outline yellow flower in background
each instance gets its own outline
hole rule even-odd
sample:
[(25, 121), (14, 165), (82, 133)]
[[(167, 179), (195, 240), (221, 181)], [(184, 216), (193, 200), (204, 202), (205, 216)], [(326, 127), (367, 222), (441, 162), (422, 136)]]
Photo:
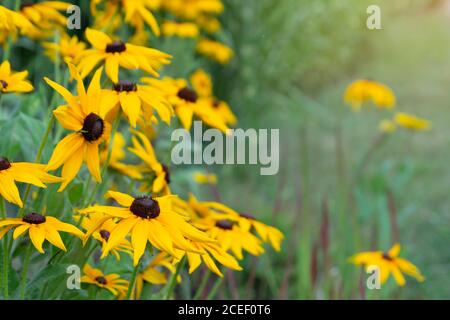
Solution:
[(217, 177), (215, 174), (199, 172), (196, 172), (193, 174), (193, 178), (196, 183), (201, 184), (217, 184)]
[(217, 32), (221, 29), (221, 25), (218, 19), (212, 16), (208, 15), (200, 15), (195, 20), (198, 26), (203, 30), (207, 32), (212, 34)]
[(383, 285), (387, 280), (390, 274), (392, 274), (396, 282), (400, 286), (405, 286), (406, 281), (402, 273), (404, 273), (415, 278), (422, 283), (425, 279), (417, 267), (410, 262), (398, 256), (402, 247), (397, 243), (386, 253), (381, 251), (369, 252), (363, 252), (355, 255), (350, 258), (350, 262), (356, 265), (364, 265), (366, 269), (372, 266), (378, 267), (380, 272), (380, 281)]
[(130, 81), (120, 80), (119, 82), (114, 84), (112, 90), (103, 90), (104, 95), (103, 106), (105, 109), (110, 110), (118, 106), (120, 106), (122, 110), (127, 117), (132, 127), (135, 128), (138, 122), (138, 120), (145, 116), (148, 121), (153, 112), (155, 109), (160, 118), (170, 126), (170, 118), (174, 115), (174, 111), (172, 107), (163, 95), (156, 89), (150, 86), (140, 85)]
[(89, 264), (86, 264), (83, 269), (84, 274), (81, 278), (81, 283), (93, 284), (101, 288), (106, 289), (111, 292), (114, 296), (125, 295), (128, 289), (129, 281), (120, 278), (120, 274), (112, 274), (106, 275), (99, 269), (92, 268)]
[[(142, 179), (143, 177), (141, 173), (141, 166), (133, 165), (126, 164), (121, 162), (126, 156), (124, 149), (126, 142), (122, 134), (119, 132), (114, 136), (111, 154), (110, 153), (109, 167), (125, 175), (138, 180)], [(107, 160), (108, 150), (108, 145), (100, 154), (100, 162), (103, 163)]]
[(400, 112), (395, 114), (394, 120), (397, 125), (404, 128), (415, 131), (423, 131), (429, 129), (431, 125), (429, 121), (407, 113)]
[[(222, 273), (214, 261), (214, 259), (218, 261), (221, 265), (233, 270), (241, 271), (242, 269), (237, 261), (233, 256), (229, 254), (217, 244), (211, 243), (199, 242), (191, 241), (192, 245), (197, 249), (199, 253), (191, 252), (185, 252), (188, 260), (189, 266), (189, 274), (193, 273), (200, 266), (202, 262), (207, 266), (207, 268), (220, 277), (224, 277)], [(184, 251), (179, 254), (184, 256)]]
[(390, 133), (394, 132), (397, 128), (395, 122), (391, 120), (385, 119), (386, 120), (382, 120), (379, 125), (379, 130), (382, 132), (386, 133)]
[(360, 110), (361, 106), (365, 103), (370, 101), (380, 108), (390, 109), (394, 107), (396, 103), (396, 98), (393, 92), (390, 88), (383, 84), (370, 80), (363, 79), (361, 80), (357, 80), (350, 84), (347, 88), (344, 94), (344, 101), (349, 104), (350, 104), (353, 110)]
[(86, 37), (93, 48), (85, 50), (81, 57), (80, 61), (78, 65), (82, 78), (86, 77), (93, 69), (96, 65), (103, 61), (105, 62), (105, 71), (109, 78), (115, 83), (119, 83), (119, 66), (128, 69), (141, 69), (154, 76), (159, 76), (157, 71), (162, 65), (170, 63), (171, 56), (158, 50), (134, 45), (117, 40), (114, 41), (104, 33), (87, 27), (86, 32)]
[(102, 180), (100, 169), (99, 146), (102, 142), (108, 140), (111, 130), (111, 125), (105, 121), (106, 111), (101, 108), (102, 90), (101, 92), (100, 81), (102, 69), (97, 70), (86, 92), (83, 81), (75, 67), (71, 64), (69, 64), (72, 74), (77, 79), (77, 88), (78, 96), (74, 96), (65, 88), (45, 77), (45, 81), (65, 99), (67, 104), (59, 107), (53, 111), (54, 116), (63, 127), (68, 130), (75, 131), (61, 140), (56, 147), (47, 165), (47, 170), (55, 170), (62, 166), (63, 167), (61, 175), (64, 180), (58, 191), (64, 190), (67, 186), (76, 176), (81, 168), (82, 164), (85, 162), (90, 173), (97, 182), (101, 182)]
[(119, 222), (111, 233), (107, 244), (104, 249), (102, 257), (104, 257), (129, 234), (131, 234), (131, 242), (134, 253), (133, 264), (136, 266), (144, 253), (148, 242), (159, 250), (176, 257), (175, 249), (197, 252), (197, 251), (187, 239), (202, 242), (214, 242), (207, 235), (187, 222), (177, 213), (173, 211), (171, 198), (175, 196), (154, 197), (148, 196), (143, 196), (135, 198), (129, 195), (118, 192), (110, 191), (106, 194), (118, 202), (123, 207), (103, 206), (94, 206), (80, 211), (81, 214), (88, 214), (92, 212), (100, 212), (110, 216), (112, 218), (118, 218)]
[(244, 231), (236, 222), (226, 217), (220, 217), (219, 216), (205, 218), (194, 222), (194, 225), (201, 230), (205, 232), (212, 238), (216, 240), (220, 246), (225, 252), (230, 250), (237, 259), (241, 260), (244, 258), (243, 251), (245, 251), (255, 256), (258, 256), (264, 253), (265, 251), (260, 240), (248, 231)]
[(160, 36), (160, 30), (157, 22), (153, 14), (152, 15), (152, 10), (158, 9), (160, 0), (121, 0), (124, 9), (125, 15), (125, 21), (133, 25), (136, 29), (141, 29), (144, 22), (149, 26), (155, 35)]
[(21, 6), (20, 10), (20, 14), (34, 24), (35, 27), (25, 30), (25, 34), (30, 37), (35, 38), (47, 37), (58, 28), (66, 26), (67, 17), (59, 11), (63, 11), (65, 13), (72, 4), (70, 3), (58, 1), (45, 1), (38, 3), (26, 3)]
[(132, 141), (133, 147), (128, 148), (130, 152), (131, 152), (141, 159), (145, 163), (146, 167), (143, 171), (148, 172), (152, 172), (157, 176), (153, 181), (151, 188), (144, 186), (145, 191), (150, 191), (157, 194), (163, 191), (164, 194), (171, 194), (170, 190), (169, 185), (171, 181), (170, 178), (170, 174), (169, 170), (167, 166), (162, 164), (157, 160), (155, 152), (153, 148), (149, 139), (143, 134), (139, 132), (135, 132)]
[(162, 5), (164, 9), (171, 12), (175, 16), (187, 19), (194, 19), (201, 15), (210, 14), (217, 15), (223, 12), (224, 8), (223, 3), (219, 0), (162, 0)]
[(187, 22), (183, 22), (165, 21), (162, 25), (161, 27), (163, 35), (169, 37), (174, 37), (174, 36), (182, 38), (195, 38), (199, 35), (199, 31), (198, 27), (195, 23)]
[(0, 195), (5, 198), (8, 202), (13, 203), (22, 208), (23, 204), (17, 187), (16, 182), (28, 183), (42, 188), (46, 188), (45, 183), (54, 183), (61, 182), (62, 179), (47, 173), (45, 169), (46, 166), (42, 164), (38, 164), (22, 162), (11, 162), (5, 157), (0, 157)]
[(190, 82), (200, 97), (211, 97), (213, 94), (213, 85), (212, 81), (211, 76), (202, 69), (197, 69), (190, 77)]
[(63, 58), (66, 62), (76, 62), (77, 60), (85, 49), (86, 48), (86, 44), (78, 39), (78, 37), (76, 36), (69, 37), (67, 34), (63, 34), (63, 35), (59, 41), (59, 43), (49, 42), (45, 42), (41, 44), (45, 50), (44, 54), (49, 57), (53, 61), (55, 61), (57, 55)]
[[(81, 227), (87, 231), (95, 230), (90, 234), (85, 234), (84, 243), (91, 236), (102, 244), (102, 252), (108, 242), (110, 235), (116, 226), (116, 223), (108, 216), (102, 213), (97, 212), (93, 212), (86, 216), (80, 216), (82, 215), (75, 216), (75, 221), (81, 221)], [(120, 243), (111, 250), (111, 255), (112, 253), (119, 262), (120, 260), (120, 252), (123, 252), (132, 256), (133, 256), (132, 248), (131, 244), (127, 239), (123, 239)]]
[(31, 83), (26, 79), (28, 75), (28, 71), (17, 72), (13, 72), (10, 65), (9, 61), (4, 61), (0, 66), (0, 93), (9, 93), (13, 92), (18, 93), (23, 93), (32, 91), (34, 89)]
[(3, 43), (9, 35), (15, 37), (19, 31), (23, 32), (25, 30), (34, 27), (29, 20), (20, 14), (5, 7), (0, 5), (0, 43)]
[(62, 222), (53, 217), (41, 215), (37, 213), (32, 213), (27, 215), (22, 218), (11, 218), (0, 220), (0, 228), (6, 228), (6, 231), (2, 231), (1, 237), (8, 231), (14, 228), (13, 238), (16, 239), (25, 232), (28, 231), (29, 236), (31, 241), (34, 246), (40, 253), (44, 253), (42, 246), (44, 241), (47, 240), (53, 245), (66, 252), (67, 250), (59, 234), (59, 231), (66, 232), (75, 235), (81, 239), (84, 235), (81, 231), (74, 226), (70, 224)]
[(221, 64), (228, 64), (232, 58), (233, 58), (234, 54), (233, 50), (224, 44), (220, 43), (220, 42), (208, 39), (203, 39), (198, 42), (197, 47), (197, 52), (211, 60), (212, 60)]

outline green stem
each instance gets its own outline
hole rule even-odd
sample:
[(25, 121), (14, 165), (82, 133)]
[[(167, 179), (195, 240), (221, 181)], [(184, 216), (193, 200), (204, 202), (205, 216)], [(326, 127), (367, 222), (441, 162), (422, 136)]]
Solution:
[(211, 274), (211, 272), (207, 271), (206, 270), (206, 274), (203, 278), (201, 283), (194, 296), (193, 300), (197, 300), (201, 297), (204, 290), (207, 284)]
[(209, 300), (213, 299), (221, 285), (223, 280), (223, 278), (218, 278), (212, 288), (207, 297), (207, 300)]
[(25, 258), (23, 263), (23, 267), (21, 277), (20, 296), (20, 300), (25, 300), (26, 289), (26, 285), (28, 272), (29, 265), (32, 252), (32, 244), (31, 241), (28, 245)]
[[(52, 113), (51, 119), (48, 124), (42, 140), (38, 150), (38, 152), (35, 159), (35, 163), (39, 163), (41, 159), (43, 151), (48, 140), (48, 138), (53, 127), (55, 120), (55, 118)], [(27, 202), (31, 190), (31, 186), (29, 183), (26, 188), (24, 199), (24, 206), (20, 209), (18, 213), (18, 217), (22, 217), (25, 209), (25, 205)]]
[(138, 263), (134, 268), (131, 279), (129, 285), (128, 292), (127, 290), (126, 300), (131, 300), (131, 298), (132, 294), (135, 289), (135, 287), (136, 279), (139, 268), (140, 263)]
[(171, 276), (168, 287), (165, 297), (165, 300), (169, 300), (171, 297), (175, 287), (177, 279), (181, 269), (184, 265), (186, 260), (186, 256), (183, 256), (182, 260), (178, 263), (175, 273)]
[[(7, 236), (5, 234), (3, 241), (3, 276), (2, 280), (3, 284), (3, 292), (4, 300), (8, 300), (9, 296), (8, 276), (9, 270), (9, 254)], [(2, 198), (0, 202), (0, 203), (2, 218), (6, 220), (7, 216), (4, 199)]]

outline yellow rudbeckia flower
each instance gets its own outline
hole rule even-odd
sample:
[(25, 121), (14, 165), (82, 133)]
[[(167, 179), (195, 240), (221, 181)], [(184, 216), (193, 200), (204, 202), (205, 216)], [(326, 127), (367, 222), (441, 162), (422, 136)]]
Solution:
[(429, 129), (431, 125), (429, 121), (407, 113), (399, 112), (394, 116), (394, 120), (397, 125), (404, 128), (411, 130), (418, 131), (423, 131)]
[(196, 172), (193, 174), (193, 178), (196, 183), (201, 184), (217, 184), (217, 176), (214, 174), (208, 173)]
[(153, 172), (156, 176), (154, 180), (151, 188), (144, 186), (144, 190), (151, 191), (157, 194), (163, 191), (164, 194), (171, 194), (170, 190), (169, 185), (171, 181), (169, 169), (166, 165), (162, 164), (157, 160), (155, 152), (153, 148), (149, 139), (143, 134), (139, 132), (135, 132), (132, 141), (133, 147), (128, 148), (129, 150), (141, 159), (145, 163), (146, 167), (143, 171), (149, 172)]
[(42, 188), (46, 188), (45, 183), (54, 183), (61, 182), (62, 179), (47, 173), (46, 169), (46, 165), (22, 162), (11, 162), (5, 157), (0, 157), (0, 195), (5, 198), (8, 202), (13, 203), (22, 208), (23, 204), (17, 187), (16, 182), (28, 183)]
[(100, 84), (100, 80), (102, 69), (97, 70), (86, 92), (82, 79), (73, 65), (69, 64), (73, 75), (76, 79), (78, 84), (77, 86), (78, 96), (74, 96), (65, 88), (47, 78), (44, 79), (48, 84), (64, 97), (67, 104), (59, 107), (53, 111), (54, 116), (63, 127), (74, 132), (68, 135), (60, 141), (54, 150), (52, 155), (47, 165), (47, 170), (55, 170), (62, 166), (62, 177), (64, 180), (59, 190), (60, 191), (64, 190), (69, 183), (75, 178), (84, 162), (86, 162), (89, 171), (97, 182), (102, 182), (100, 168), (99, 149), (99, 145), (106, 140), (108, 140), (111, 130), (111, 126), (105, 119), (107, 111), (101, 107), (102, 94)]
[(10, 65), (9, 61), (4, 61), (0, 66), (0, 93), (7, 93), (14, 92), (18, 93), (29, 92), (33, 90), (33, 86), (26, 78), (28, 75), (28, 71), (17, 72), (13, 72)]
[(82, 283), (92, 284), (109, 291), (115, 296), (121, 295), (125, 295), (128, 289), (129, 285), (129, 281), (124, 279), (120, 279), (120, 275), (116, 274), (111, 274), (105, 275), (100, 269), (96, 269), (92, 267), (88, 264), (86, 264), (83, 269), (84, 274), (81, 279)]
[(64, 34), (59, 41), (59, 43), (49, 42), (45, 42), (41, 44), (45, 50), (44, 54), (54, 61), (57, 55), (63, 58), (64, 61), (71, 62), (76, 62), (77, 60), (84, 51), (86, 47), (85, 43), (79, 40), (77, 36), (70, 37), (66, 34)]
[(209, 59), (224, 65), (229, 63), (232, 58), (233, 58), (234, 54), (233, 50), (224, 44), (220, 43), (220, 42), (204, 38), (200, 40), (197, 45), (197, 52), (202, 55)]
[(139, 85), (133, 82), (121, 80), (118, 83), (114, 84), (112, 90), (104, 90), (104, 107), (109, 110), (119, 106), (127, 117), (132, 127), (135, 128), (139, 119), (144, 116), (148, 117), (153, 114), (153, 110), (155, 109), (161, 119), (170, 126), (170, 120), (174, 113), (173, 108), (162, 94), (156, 89), (146, 85)]
[(394, 107), (396, 103), (396, 98), (393, 92), (390, 88), (383, 84), (371, 80), (363, 79), (361, 80), (357, 80), (350, 84), (347, 88), (344, 94), (344, 101), (349, 104), (350, 104), (353, 110), (359, 110), (363, 104), (370, 101), (380, 108), (390, 109)]
[(0, 5), (0, 43), (3, 43), (6, 39), (8, 35), (16, 36), (19, 31), (23, 32), (25, 30), (29, 28), (33, 28), (33, 26), (29, 20), (20, 14), (5, 7)]
[(145, 251), (147, 242), (149, 242), (160, 251), (164, 251), (173, 256), (177, 256), (175, 249), (197, 252), (196, 248), (191, 245), (186, 239), (202, 242), (211, 242), (215, 241), (186, 221), (177, 213), (172, 210), (171, 196), (157, 197), (143, 196), (135, 198), (129, 195), (119, 192), (109, 191), (106, 195), (117, 201), (123, 207), (103, 206), (95, 206), (79, 211), (83, 214), (94, 212), (101, 212), (113, 218), (119, 218), (119, 222), (111, 233), (107, 244), (104, 249), (102, 257), (104, 257), (129, 234), (131, 234), (131, 242), (134, 252), (133, 265), (137, 265)]
[(8, 231), (14, 228), (13, 238), (16, 239), (25, 232), (28, 231), (31, 242), (38, 251), (43, 254), (44, 252), (42, 245), (45, 240), (47, 240), (53, 245), (66, 252), (67, 250), (58, 232), (59, 231), (66, 232), (75, 235), (81, 239), (85, 235), (81, 231), (74, 226), (70, 224), (62, 222), (55, 218), (50, 216), (44, 216), (37, 213), (32, 213), (27, 215), (22, 218), (8, 218), (0, 221), (0, 228), (6, 228), (7, 231), (2, 231), (1, 237)]
[(162, 7), (176, 16), (187, 19), (193, 19), (201, 15), (210, 14), (214, 14), (216, 15), (222, 13), (224, 9), (223, 3), (219, 0), (162, 0)]
[(171, 56), (167, 54), (155, 49), (138, 46), (123, 42), (119, 40), (114, 41), (104, 33), (87, 27), (86, 32), (86, 37), (93, 48), (85, 50), (81, 57), (80, 61), (78, 65), (82, 78), (86, 77), (93, 69), (96, 65), (103, 61), (105, 62), (105, 71), (109, 78), (115, 83), (119, 83), (119, 66), (128, 69), (141, 69), (154, 76), (159, 76), (156, 70), (162, 65), (170, 63)]
[(363, 265), (367, 268), (371, 266), (375, 266), (379, 268), (380, 272), (380, 283), (384, 284), (387, 280), (390, 274), (392, 274), (396, 282), (400, 286), (405, 286), (406, 281), (402, 273), (404, 273), (415, 278), (422, 283), (425, 279), (417, 267), (405, 259), (399, 257), (401, 246), (397, 242), (387, 253), (380, 251), (359, 253), (353, 256), (348, 260), (355, 265)]

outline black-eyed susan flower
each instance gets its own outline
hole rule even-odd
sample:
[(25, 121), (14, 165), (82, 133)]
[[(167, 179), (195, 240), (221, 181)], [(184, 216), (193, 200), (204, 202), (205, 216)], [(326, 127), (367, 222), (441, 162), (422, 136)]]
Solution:
[(394, 119), (395, 123), (399, 126), (403, 128), (415, 131), (422, 131), (426, 130), (430, 128), (430, 123), (429, 121), (419, 117), (409, 114), (402, 112), (400, 112), (395, 114)]
[[(226, 124), (233, 126), (237, 123), (237, 119), (230, 107), (225, 101), (221, 101), (213, 95), (213, 85), (212, 81), (211, 76), (202, 69), (198, 69), (190, 76), (190, 82), (193, 88), (203, 99), (207, 104), (208, 109), (207, 113), (211, 116), (210, 117), (219, 119)], [(206, 110), (206, 103), (205, 108)]]
[(109, 78), (115, 83), (119, 83), (119, 66), (128, 69), (141, 69), (154, 76), (159, 76), (156, 70), (165, 64), (169, 64), (171, 56), (158, 50), (134, 45), (117, 40), (113, 40), (103, 32), (88, 28), (86, 30), (86, 37), (93, 48), (85, 50), (81, 57), (80, 61), (78, 65), (82, 78), (86, 77), (93, 69), (96, 65), (103, 61), (105, 62), (105, 71)]
[[(134, 179), (140, 180), (144, 177), (141, 172), (142, 170), (142, 166), (136, 165), (126, 164), (122, 162), (126, 156), (124, 148), (125, 148), (126, 142), (123, 136), (119, 131), (114, 136), (114, 138), (108, 166), (124, 175), (128, 176)], [(100, 160), (102, 164), (107, 160), (108, 153), (108, 148), (107, 146), (101, 151), (100, 156)]]
[[(104, 214), (99, 212), (93, 212), (86, 216), (75, 216), (75, 219), (81, 221), (81, 227), (87, 231), (94, 230), (92, 236), (95, 240), (99, 241), (102, 245), (102, 251), (104, 251), (104, 248), (108, 242), (112, 230), (116, 227), (116, 223), (114, 221)], [(111, 250), (111, 254), (115, 256), (117, 260), (120, 260), (120, 252), (126, 253), (132, 256), (132, 248), (130, 243), (128, 239), (123, 239), (120, 243)], [(85, 234), (85, 241), (87, 238), (87, 236), (91, 236), (91, 234)]]
[(103, 90), (104, 94), (103, 105), (106, 109), (111, 110), (119, 106), (127, 117), (132, 127), (135, 128), (138, 122), (138, 120), (145, 116), (145, 120), (149, 121), (155, 110), (163, 121), (169, 125), (170, 125), (170, 120), (174, 113), (173, 108), (159, 90), (150, 86), (144, 85), (139, 85), (130, 81), (120, 80), (119, 82), (114, 84), (112, 90)]
[(221, 64), (228, 64), (233, 57), (234, 53), (232, 49), (226, 45), (220, 42), (204, 38), (199, 41), (197, 45), (197, 52), (202, 55), (213, 61), (217, 62)]
[(113, 294), (114, 296), (125, 295), (128, 289), (129, 281), (124, 279), (121, 279), (119, 274), (111, 274), (105, 275), (100, 269), (96, 269), (92, 267), (88, 264), (86, 264), (83, 269), (84, 274), (81, 278), (82, 283), (92, 284), (107, 290)]
[(194, 225), (201, 230), (207, 233), (211, 238), (216, 239), (221, 248), (226, 252), (226, 251), (230, 250), (237, 259), (241, 260), (244, 258), (243, 251), (245, 251), (255, 256), (259, 256), (265, 252), (261, 240), (248, 231), (243, 230), (238, 224), (237, 222), (225, 217), (221, 217), (217, 216), (212, 216), (195, 221)]
[(143, 189), (157, 194), (163, 191), (164, 194), (170, 194), (170, 190), (169, 185), (171, 181), (169, 169), (166, 165), (162, 164), (157, 160), (155, 152), (153, 148), (149, 139), (143, 134), (139, 132), (134, 132), (134, 135), (132, 139), (132, 144), (133, 146), (129, 148), (129, 151), (133, 153), (142, 160), (145, 164), (144, 172), (153, 172), (156, 176), (152, 183), (151, 187), (144, 185)]
[(351, 83), (347, 88), (344, 94), (344, 101), (349, 104), (355, 110), (359, 110), (364, 103), (371, 101), (375, 105), (380, 108), (390, 109), (394, 107), (396, 102), (396, 97), (392, 90), (387, 86), (378, 82), (373, 81), (371, 80), (364, 79), (360, 80), (357, 80)]
[[(200, 266), (202, 262), (207, 266), (207, 268), (220, 277), (223, 277), (223, 274), (217, 266), (214, 260), (218, 261), (222, 265), (230, 269), (234, 270), (241, 271), (242, 269), (237, 261), (233, 256), (229, 254), (217, 244), (211, 243), (199, 242), (191, 241), (192, 245), (197, 249), (199, 253), (189, 252), (185, 252), (188, 259), (189, 267), (189, 273), (193, 273)], [(184, 252), (179, 253), (184, 255)]]
[(199, 34), (199, 30), (198, 26), (194, 23), (190, 22), (181, 22), (169, 21), (165, 21), (161, 27), (163, 35), (167, 37), (193, 38), (196, 38)]
[(75, 63), (87, 46), (85, 43), (79, 40), (77, 36), (73, 36), (71, 37), (65, 34), (60, 38), (59, 43), (49, 42), (45, 42), (41, 44), (45, 50), (44, 54), (54, 61), (58, 55), (65, 61)]
[(152, 78), (141, 78), (142, 81), (159, 90), (167, 99), (173, 107), (178, 118), (185, 129), (190, 130), (195, 115), (206, 124), (211, 127), (216, 128), (226, 133), (229, 128), (223, 120), (211, 107), (210, 101), (208, 99), (199, 97), (198, 93), (192, 88), (188, 86), (188, 82), (184, 79), (174, 79), (167, 77), (161, 80)]
[(9, 218), (0, 220), (0, 229), (5, 227), (8, 231), (14, 228), (13, 238), (16, 239), (25, 232), (28, 231), (30, 239), (34, 246), (40, 253), (44, 253), (43, 246), (44, 241), (47, 240), (53, 245), (64, 251), (67, 250), (58, 232), (66, 232), (75, 235), (81, 239), (85, 235), (81, 231), (74, 226), (70, 224), (62, 222), (55, 218), (50, 216), (44, 216), (37, 213), (32, 213), (27, 215), (22, 218)]
[(106, 140), (108, 140), (111, 130), (111, 126), (105, 119), (107, 110), (103, 109), (101, 105), (102, 94), (100, 85), (101, 69), (97, 70), (86, 92), (82, 79), (74, 66), (69, 64), (70, 69), (78, 84), (77, 86), (78, 96), (74, 96), (65, 88), (47, 78), (44, 79), (50, 86), (63, 96), (67, 104), (59, 107), (53, 111), (54, 116), (63, 127), (74, 132), (68, 135), (60, 141), (54, 150), (46, 168), (48, 170), (55, 170), (62, 166), (62, 177), (64, 180), (59, 190), (60, 191), (64, 190), (69, 183), (75, 178), (84, 162), (86, 162), (88, 170), (97, 182), (102, 182), (100, 170), (99, 145)]
[(215, 17), (210, 15), (199, 15), (195, 20), (196, 24), (200, 27), (200, 29), (205, 31), (208, 33), (213, 34), (218, 32), (221, 28), (221, 24), (219, 20)]
[(13, 203), (23, 208), (23, 203), (20, 196), (19, 191), (16, 185), (16, 182), (28, 183), (42, 188), (46, 188), (45, 183), (54, 183), (61, 182), (62, 179), (47, 173), (46, 166), (42, 164), (38, 164), (22, 162), (11, 162), (5, 157), (0, 156), (0, 195), (5, 198), (8, 202)]
[(349, 259), (350, 262), (356, 265), (363, 265), (366, 269), (374, 266), (379, 268), (380, 276), (380, 283), (384, 284), (387, 280), (390, 274), (392, 274), (396, 282), (400, 286), (405, 286), (406, 281), (402, 273), (404, 273), (415, 278), (420, 282), (424, 281), (425, 279), (417, 267), (405, 259), (399, 257), (401, 246), (397, 243), (387, 252), (379, 251), (358, 253)]
[(14, 72), (11, 70), (11, 66), (9, 61), (3, 61), (0, 67), (0, 93), (9, 93), (13, 92), (18, 93), (29, 92), (33, 90), (32, 84), (26, 79), (28, 75), (28, 71)]
[(197, 252), (196, 248), (186, 239), (202, 242), (212, 242), (215, 241), (189, 223), (172, 209), (171, 196), (158, 197), (144, 196), (133, 198), (132, 196), (119, 192), (109, 191), (106, 195), (117, 201), (123, 207), (103, 206), (94, 206), (80, 211), (80, 213), (85, 214), (92, 212), (101, 212), (119, 220), (117, 226), (112, 230), (107, 244), (104, 249), (102, 257), (104, 257), (129, 234), (131, 234), (131, 243), (133, 248), (134, 256), (133, 262), (135, 266), (138, 264), (146, 248), (147, 242), (150, 242), (152, 246), (173, 256), (177, 256), (175, 249)]

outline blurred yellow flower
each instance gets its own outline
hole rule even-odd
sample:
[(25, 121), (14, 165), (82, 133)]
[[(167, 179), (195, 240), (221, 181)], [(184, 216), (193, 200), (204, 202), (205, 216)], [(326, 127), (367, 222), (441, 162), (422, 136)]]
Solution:
[(378, 267), (380, 272), (380, 283), (384, 284), (387, 280), (391, 272), (396, 282), (400, 286), (405, 286), (406, 281), (402, 273), (404, 273), (415, 278), (422, 283), (425, 279), (417, 267), (410, 262), (398, 256), (402, 247), (397, 243), (386, 253), (381, 251), (369, 252), (363, 252), (353, 256), (348, 260), (355, 265), (364, 265), (366, 269), (372, 266)]
[(426, 130), (430, 128), (430, 123), (429, 121), (407, 113), (400, 112), (395, 115), (394, 120), (397, 125), (404, 128), (416, 131), (421, 131)]
[(201, 184), (217, 184), (217, 177), (216, 175), (211, 173), (196, 172), (193, 174), (193, 178), (196, 183)]
[(202, 69), (197, 69), (190, 77), (190, 82), (200, 97), (208, 97), (212, 96), (213, 92), (213, 86), (211, 76)]
[(363, 79), (361, 80), (357, 80), (350, 84), (347, 88), (344, 95), (344, 101), (349, 104), (350, 104), (353, 110), (359, 110), (363, 104), (370, 101), (376, 105), (377, 107), (389, 109), (394, 107), (396, 103), (396, 99), (394, 93), (390, 88), (383, 84), (370, 80)]
[(233, 57), (234, 53), (232, 49), (225, 45), (217, 41), (207, 39), (203, 39), (198, 42), (197, 47), (197, 51), (202, 55), (208, 58), (221, 64), (228, 64)]
[(76, 62), (79, 57), (86, 47), (85, 43), (79, 40), (77, 36), (70, 37), (64, 33), (59, 42), (60, 43), (48, 42), (43, 42), (42, 45), (45, 50), (44, 54), (50, 58), (51, 60), (55, 61), (57, 55), (63, 58), (66, 62)]
[(112, 274), (106, 275), (99, 269), (92, 268), (89, 264), (86, 264), (83, 269), (84, 274), (81, 278), (81, 283), (93, 284), (101, 288), (106, 289), (111, 292), (114, 296), (125, 295), (128, 289), (129, 281), (120, 278), (120, 274)]
[(0, 5), (0, 44), (6, 41), (7, 36), (11, 36), (15, 37), (19, 31), (23, 33), (27, 29), (33, 28), (33, 26), (27, 18), (20, 14), (5, 7)]
[(9, 61), (4, 61), (0, 66), (0, 93), (11, 93), (9, 92), (23, 93), (32, 91), (34, 89), (32, 85), (29, 81), (25, 79), (28, 75), (28, 71), (17, 72), (13, 72), (10, 65)]
[(201, 15), (210, 14), (214, 14), (216, 15), (222, 13), (224, 7), (221, 0), (162, 0), (162, 5), (164, 9), (171, 12), (175, 16), (191, 20)]
[(199, 34), (199, 30), (196, 24), (195, 23), (187, 22), (182, 22), (166, 21), (161, 25), (162, 33), (163, 35), (169, 37), (174, 37), (174, 36), (182, 38), (196, 38)]

